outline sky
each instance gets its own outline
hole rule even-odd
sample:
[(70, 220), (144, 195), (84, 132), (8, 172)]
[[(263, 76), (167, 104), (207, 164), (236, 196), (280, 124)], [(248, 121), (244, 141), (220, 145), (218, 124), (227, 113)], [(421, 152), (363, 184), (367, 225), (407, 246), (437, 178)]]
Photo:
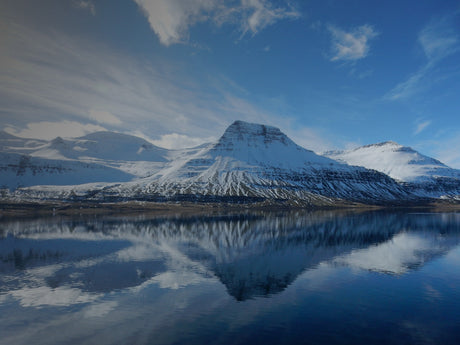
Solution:
[(277, 126), (301, 146), (319, 152), (335, 149), (345, 149), (390, 140), (409, 146), (450, 166), (460, 169), (460, 5), (459, 1), (427, 0), (413, 1), (321, 0), (140, 0), (0, 0), (0, 129), (15, 135), (34, 138), (77, 137), (96, 131), (109, 130), (140, 136), (159, 146), (170, 148), (190, 147), (217, 139), (233, 121), (239, 120)]

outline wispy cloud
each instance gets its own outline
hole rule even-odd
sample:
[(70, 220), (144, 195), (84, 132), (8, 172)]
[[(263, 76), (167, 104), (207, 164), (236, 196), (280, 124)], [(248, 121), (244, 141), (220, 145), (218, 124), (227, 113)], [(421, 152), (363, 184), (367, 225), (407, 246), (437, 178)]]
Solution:
[(90, 109), (89, 112), (89, 118), (97, 122), (102, 124), (117, 125), (121, 125), (122, 121), (117, 117), (108, 111), (99, 109)]
[(414, 135), (418, 135), (419, 134), (427, 128), (431, 123), (431, 121), (429, 120), (425, 121), (416, 123), (416, 127), (414, 131)]
[(450, 131), (443, 131), (442, 135), (438, 135), (431, 139), (418, 142), (416, 146), (418, 151), (422, 152), (441, 161), (443, 163), (453, 168), (460, 169), (460, 152), (458, 149), (460, 146), (460, 130), (454, 129)]
[(22, 127), (7, 126), (4, 130), (9, 133), (24, 138), (45, 139), (47, 140), (52, 139), (58, 136), (65, 137), (78, 137), (94, 132), (107, 130), (103, 127), (98, 125), (65, 120), (63, 121), (40, 121), (26, 124), (26, 128)]
[(238, 4), (233, 1), (201, 0), (133, 0), (142, 8), (147, 18), (152, 29), (158, 37), (161, 43), (167, 46), (178, 43), (183, 43), (187, 41), (190, 27), (200, 22), (210, 22), (220, 26), (224, 24), (231, 24), (236, 26), (243, 36), (248, 33), (255, 35), (268, 26), (280, 20), (300, 17), (300, 13), (287, 4), (281, 8), (274, 5), (268, 0), (242, 0)]
[[(26, 137), (51, 138), (58, 136), (74, 137), (101, 130), (112, 130), (127, 133), (134, 133), (150, 140), (155, 140), (167, 147), (193, 146), (219, 136), (227, 126), (237, 119), (279, 126), (284, 131), (291, 129), (289, 118), (253, 102), (249, 92), (224, 76), (209, 76), (204, 73), (198, 81), (187, 74), (188, 68), (173, 67), (167, 62), (155, 59), (154, 63), (125, 55), (106, 47), (61, 33), (51, 32), (40, 32), (12, 24), (8, 28), (8, 38), (0, 51), (0, 128), (8, 128), (10, 133)], [(317, 147), (318, 137), (314, 135), (314, 130), (302, 128), (312, 134), (307, 136), (297, 131), (293, 131), (307, 148)], [(291, 127), (300, 130), (298, 125)]]
[(379, 35), (378, 34), (371, 25), (362, 25), (348, 32), (340, 29), (334, 26), (329, 26), (328, 28), (332, 36), (332, 48), (333, 56), (329, 59), (332, 61), (355, 61), (366, 57), (369, 52), (369, 41)]
[(429, 87), (432, 83), (436, 72), (436, 68), (442, 60), (460, 51), (460, 42), (458, 32), (455, 28), (455, 21), (456, 15), (454, 14), (433, 21), (420, 31), (418, 38), (418, 42), (426, 58), (426, 63), (406, 80), (397, 85), (385, 95), (385, 99), (394, 100), (404, 99), (414, 95)]
[(204, 143), (214, 142), (218, 138), (214, 137), (210, 137), (206, 138), (200, 137), (191, 137), (187, 135), (175, 133), (171, 133), (167, 134), (161, 136), (159, 140), (153, 140), (152, 143), (158, 146), (163, 147), (169, 149), (177, 149), (187, 147), (194, 147)]
[(73, 6), (78, 9), (87, 10), (94, 16), (96, 15), (96, 10), (95, 6), (93, 2), (89, 0), (87, 1), (81, 0), (77, 0), (73, 2)]
[(445, 17), (443, 18), (432, 22), (421, 31), (419, 35), (418, 40), (427, 58), (431, 62), (435, 62), (439, 61), (455, 52), (459, 50), (459, 40), (457, 31), (455, 28), (452, 17)]
[(291, 7), (276, 7), (267, 0), (242, 0), (240, 8), (235, 8), (236, 12), (240, 12), (242, 15), (240, 22), (242, 28), (243, 34), (249, 32), (253, 35), (257, 34), (261, 30), (268, 26), (273, 24), (278, 21), (289, 18), (298, 18), (301, 14)]

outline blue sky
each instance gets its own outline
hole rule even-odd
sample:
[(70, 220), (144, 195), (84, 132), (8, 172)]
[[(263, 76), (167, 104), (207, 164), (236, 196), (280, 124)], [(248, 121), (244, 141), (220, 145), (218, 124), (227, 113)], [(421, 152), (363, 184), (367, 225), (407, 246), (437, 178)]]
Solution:
[(277, 126), (300, 145), (318, 152), (392, 140), (439, 159), (449, 165), (460, 169), (460, 5), (458, 1), (348, 1), (192, 0), (43, 0), (39, 1), (3, 0), (0, 5), (0, 128), (20, 136), (46, 138), (81, 135), (98, 130), (111, 130), (143, 136), (161, 146), (174, 148), (195, 145), (218, 138), (229, 124), (237, 119)]

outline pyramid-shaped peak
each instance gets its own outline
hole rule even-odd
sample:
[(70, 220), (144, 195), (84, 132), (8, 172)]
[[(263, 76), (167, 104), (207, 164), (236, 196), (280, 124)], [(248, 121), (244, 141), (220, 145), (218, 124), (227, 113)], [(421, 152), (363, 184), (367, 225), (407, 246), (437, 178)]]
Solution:
[(262, 134), (266, 133), (267, 132), (281, 132), (278, 128), (261, 124), (245, 122), (245, 121), (238, 120), (234, 122), (227, 128), (227, 131), (251, 132)]
[(250, 142), (259, 141), (266, 143), (273, 142), (281, 142), (286, 145), (293, 143), (285, 134), (281, 132), (278, 128), (261, 124), (251, 123), (238, 120), (231, 124), (226, 130), (223, 135), (218, 142), (237, 141), (246, 141)]
[(63, 138), (59, 136), (51, 140), (51, 144), (54, 145), (63, 145), (65, 142)]
[(358, 149), (372, 147), (386, 147), (399, 148), (404, 147), (397, 142), (389, 140), (391, 141), (386, 141), (378, 143), (367, 145), (360, 147), (356, 148)]

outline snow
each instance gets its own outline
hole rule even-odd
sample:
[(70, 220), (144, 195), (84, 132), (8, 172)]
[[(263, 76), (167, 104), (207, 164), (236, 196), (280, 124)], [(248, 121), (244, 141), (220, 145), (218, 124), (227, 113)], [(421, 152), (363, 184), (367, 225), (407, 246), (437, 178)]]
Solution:
[(134, 176), (117, 169), (94, 163), (88, 163), (76, 161), (47, 159), (34, 157), (12, 153), (0, 153), (0, 170), (1, 174), (0, 187), (5, 188), (14, 189), (20, 187), (39, 185), (74, 185), (91, 182), (119, 182), (132, 180)]
[(382, 172), (399, 181), (404, 182), (425, 182), (430, 181), (436, 177), (449, 177), (460, 178), (460, 171), (450, 168), (439, 161), (421, 154), (409, 147), (405, 147), (394, 142), (389, 141), (383, 143), (364, 146), (352, 150), (344, 151), (336, 151), (326, 152), (325, 155), (331, 158), (347, 164), (362, 166), (369, 169), (373, 169)]
[[(0, 153), (4, 154), (0, 167), (4, 172), (0, 181), (0, 186), (6, 186), (11, 187), (52, 184), (73, 184), (104, 181), (108, 182), (117, 181), (127, 181), (137, 177), (146, 177), (161, 169), (169, 158), (170, 151), (155, 146), (143, 139), (128, 135), (110, 132), (98, 132), (82, 137), (65, 139), (58, 137), (50, 141), (18, 138), (3, 131), (0, 135)], [(33, 167), (29, 166), (28, 172), (24, 174), (18, 174), (17, 165), (21, 159), (33, 162)], [(62, 171), (56, 175), (57, 170)]]
[[(26, 195), (42, 198), (69, 195), (70, 191), (102, 200), (106, 197), (146, 200), (185, 198), (242, 198), (261, 198), (265, 200), (286, 200), (292, 203), (330, 205), (340, 200), (369, 203), (382, 202), (398, 202), (412, 200), (418, 197), (443, 197), (456, 200), (460, 192), (460, 171), (448, 167), (436, 160), (393, 142), (365, 146), (354, 150), (329, 152), (323, 157), (296, 144), (276, 127), (238, 121), (229, 126), (218, 141), (183, 150), (169, 150), (157, 147), (142, 139), (129, 135), (110, 132), (98, 132), (77, 138), (56, 138), (50, 141), (36, 141), (14, 137), (6, 133), (0, 133), (0, 186), (10, 188), (40, 186), (20, 190), (15, 194), (19, 198)], [(90, 183), (100, 183), (105, 187), (96, 187)], [(45, 189), (44, 185), (57, 186)]]
[(170, 197), (177, 195), (198, 195), (258, 197), (262, 198), (312, 201), (330, 204), (330, 197), (366, 200), (374, 199), (392, 199), (406, 195), (395, 182), (384, 175), (358, 167), (352, 167), (318, 155), (297, 145), (277, 128), (261, 125), (237, 121), (230, 126), (216, 143), (199, 148), (182, 155), (178, 155), (162, 169), (148, 178), (136, 180), (116, 187), (116, 193), (125, 196), (141, 193), (145, 196), (152, 195), (162, 195)]

